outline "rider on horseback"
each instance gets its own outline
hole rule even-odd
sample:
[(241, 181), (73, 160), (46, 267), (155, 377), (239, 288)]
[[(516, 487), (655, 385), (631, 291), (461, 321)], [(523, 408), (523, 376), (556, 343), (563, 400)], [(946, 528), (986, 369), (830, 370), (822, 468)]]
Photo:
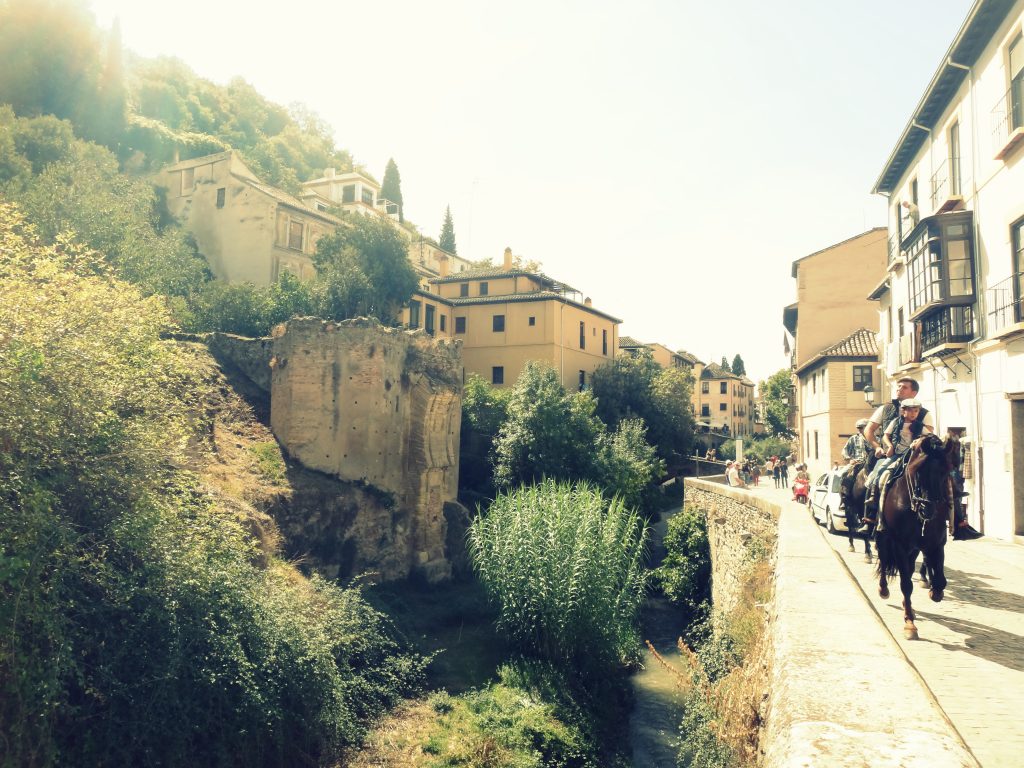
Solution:
[(891, 420), (886, 427), (882, 439), (882, 448), (884, 458), (877, 462), (868, 480), (865, 501), (865, 515), (863, 524), (857, 533), (869, 533), (874, 526), (878, 508), (879, 481), (886, 470), (897, 463), (903, 455), (915, 445), (923, 435), (931, 433), (935, 430), (926, 419), (928, 412), (916, 398), (907, 398), (900, 403), (899, 416)]
[(848, 506), (855, 476), (860, 467), (864, 465), (868, 452), (868, 444), (863, 433), (870, 420), (861, 418), (856, 423), (857, 432), (849, 438), (842, 451), (842, 457), (847, 461), (840, 487), (840, 510), (845, 511)]

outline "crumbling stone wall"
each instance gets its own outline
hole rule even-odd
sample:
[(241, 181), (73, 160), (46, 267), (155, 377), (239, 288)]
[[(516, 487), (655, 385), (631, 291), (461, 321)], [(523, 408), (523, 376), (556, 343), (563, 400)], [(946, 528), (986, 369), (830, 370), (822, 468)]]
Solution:
[(360, 525), (359, 516), (345, 515), (353, 535), (345, 539), (347, 561), (364, 561), (358, 550), (378, 550), (390, 564), (385, 579), (416, 573), (432, 581), (450, 576), (451, 566), (445, 555), (447, 524), (443, 507), (457, 496), (459, 436), (461, 416), (461, 354), (459, 342), (435, 341), (423, 333), (383, 327), (377, 321), (362, 319), (334, 322), (309, 318), (292, 320), (274, 330), (270, 363), (271, 427), (285, 452), (304, 466), (376, 490), (389, 514), (390, 526), (377, 514), (373, 526)]

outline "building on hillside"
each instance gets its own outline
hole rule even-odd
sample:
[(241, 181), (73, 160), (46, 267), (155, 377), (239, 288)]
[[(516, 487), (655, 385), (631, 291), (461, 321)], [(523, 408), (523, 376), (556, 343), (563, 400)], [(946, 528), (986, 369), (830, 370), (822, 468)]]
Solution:
[(798, 454), (814, 477), (831, 469), (836, 462), (843, 463), (842, 450), (847, 440), (855, 431), (856, 420), (869, 416), (873, 410), (865, 398), (866, 390), (869, 398), (879, 386), (877, 341), (874, 332), (862, 327), (846, 338), (816, 354), (794, 371), (800, 404), (801, 423), (798, 433), (799, 449)]
[(399, 209), (398, 204), (381, 197), (381, 186), (366, 174), (356, 171), (338, 173), (335, 168), (326, 168), (322, 177), (301, 183), (300, 198), (311, 207), (326, 210), (326, 206), (335, 207), (346, 213), (352, 213), (385, 217), (397, 223), (399, 219)]
[(197, 246), (217, 278), (230, 283), (250, 282), (256, 285), (266, 285), (276, 282), (284, 272), (290, 272), (305, 280), (315, 274), (312, 258), (318, 238), (333, 231), (341, 220), (325, 212), (311, 209), (300, 200), (283, 191), (262, 183), (234, 152), (229, 151), (175, 163), (164, 168), (154, 177), (154, 183), (164, 191), (168, 210), (195, 239)]
[(643, 351), (648, 349), (648, 345), (630, 336), (620, 336), (618, 340), (618, 348), (621, 353), (637, 359)]
[[(884, 276), (886, 260), (886, 230), (879, 226), (796, 260), (792, 263), (791, 274), (796, 281), (797, 301), (783, 309), (783, 325), (793, 341), (792, 358), (794, 396), (790, 405), (791, 427), (799, 438), (798, 458), (815, 471), (825, 471), (839, 458), (844, 441), (854, 430), (857, 419), (869, 416), (872, 410), (864, 399), (863, 390), (868, 385), (875, 391), (886, 388), (874, 368), (878, 364), (875, 343), (864, 340), (859, 331), (877, 326), (877, 306), (866, 297)], [(868, 373), (860, 364), (854, 369), (830, 361), (837, 348), (862, 350), (871, 349)]]
[(720, 431), (736, 438), (748, 438), (754, 434), (754, 384), (748, 378), (733, 374), (715, 363), (702, 364), (699, 360), (695, 368), (694, 405), (698, 424), (707, 425), (713, 430)]
[(884, 371), (889, 379), (908, 374), (921, 382), (920, 400), (932, 411), (940, 435), (951, 427), (965, 430), (965, 474), (970, 523), (987, 534), (1010, 540), (1024, 536), (1024, 0), (975, 0), (882, 169), (873, 190), (889, 199), (888, 274), (870, 295), (878, 300)]

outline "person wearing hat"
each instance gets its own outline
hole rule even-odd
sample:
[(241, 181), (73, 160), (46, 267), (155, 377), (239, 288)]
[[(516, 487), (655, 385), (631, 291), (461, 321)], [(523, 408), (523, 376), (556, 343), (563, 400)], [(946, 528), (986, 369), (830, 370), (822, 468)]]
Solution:
[(846, 511), (857, 471), (855, 467), (863, 466), (868, 454), (868, 444), (864, 436), (864, 429), (869, 423), (869, 419), (863, 418), (856, 422), (856, 433), (849, 438), (842, 451), (842, 456), (846, 461), (846, 467), (843, 473), (840, 488), (840, 510)]
[(922, 417), (922, 403), (915, 398), (907, 398), (900, 402), (899, 415), (888, 423), (884, 431), (881, 442), (884, 457), (877, 462), (867, 482), (865, 502), (865, 514), (862, 526), (858, 529), (858, 533), (868, 533), (874, 527), (878, 509), (879, 480), (884, 472), (893, 465), (925, 435), (932, 433), (935, 429)]

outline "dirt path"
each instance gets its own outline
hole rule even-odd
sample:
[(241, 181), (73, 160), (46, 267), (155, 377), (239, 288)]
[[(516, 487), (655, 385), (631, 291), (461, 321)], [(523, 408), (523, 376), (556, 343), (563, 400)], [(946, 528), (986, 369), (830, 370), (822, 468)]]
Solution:
[[(645, 651), (644, 669), (632, 677), (634, 707), (630, 717), (630, 739), (634, 768), (664, 768), (675, 765), (679, 739), (679, 727), (682, 716), (679, 692), (675, 685), (673, 676)], [(684, 628), (678, 611), (665, 598), (653, 597), (646, 600), (641, 619), (643, 638), (650, 641), (662, 656), (677, 669), (682, 670), (684, 666), (675, 643)], [(677, 513), (680, 508), (673, 508), (662, 513), (660, 521), (652, 531), (652, 566), (658, 566), (664, 555), (662, 541), (666, 531), (668, 518)]]

